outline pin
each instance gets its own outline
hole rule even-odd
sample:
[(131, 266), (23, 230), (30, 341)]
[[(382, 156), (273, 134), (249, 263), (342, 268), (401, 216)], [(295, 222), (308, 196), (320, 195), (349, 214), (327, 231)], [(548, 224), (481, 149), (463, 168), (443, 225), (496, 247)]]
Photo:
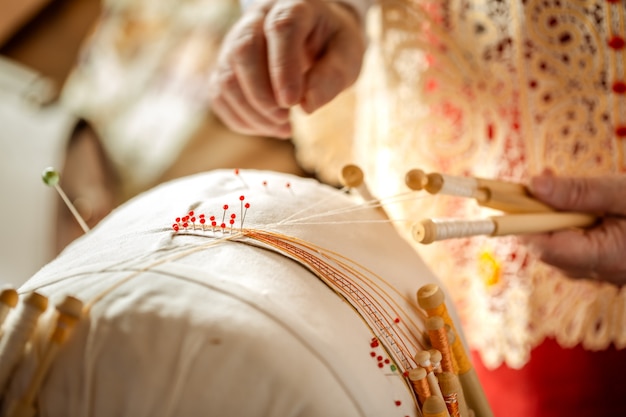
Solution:
[(241, 176), (240, 174), (240, 170), (236, 168), (235, 170), (234, 168), (234, 173), (236, 177), (240, 180), (245, 187), (245, 188), (249, 188), (247, 184)]
[(59, 173), (54, 168), (48, 167), (43, 171), (42, 176), (42, 180), (46, 185), (54, 187), (78, 223), (82, 229), (85, 234), (90, 230), (88, 226), (75, 207), (69, 199), (65, 193), (59, 185), (60, 177)]
[(190, 220), (192, 224), (192, 230), (195, 230), (196, 228), (195, 224), (196, 218), (197, 217), (193, 216), (193, 212), (190, 212), (190, 217), (189, 221)]
[(240, 228), (243, 229), (243, 226), (244, 222), (247, 212), (250, 207), (250, 205), (249, 203), (245, 203), (244, 206), (245, 210), (242, 215), (241, 220)]
[(225, 204), (223, 207), (223, 214), (222, 223), (224, 223), (225, 222), (226, 212), (228, 210), (229, 206)]
[[(242, 217), (244, 213), (243, 208), (245, 197), (246, 196), (242, 195), (239, 197), (240, 203), (240, 217)], [(243, 226), (242, 221), (243, 223), (243, 218), (240, 223), (240, 228), (241, 230)]]

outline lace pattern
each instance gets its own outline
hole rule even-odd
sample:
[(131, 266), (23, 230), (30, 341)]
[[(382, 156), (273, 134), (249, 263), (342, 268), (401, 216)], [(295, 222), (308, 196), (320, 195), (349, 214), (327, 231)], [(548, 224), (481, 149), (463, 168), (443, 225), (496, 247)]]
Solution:
[[(626, 116), (624, 36), (625, 3), (613, 0), (474, 0), (418, 1), (383, 0), (373, 20), (376, 24), (367, 62), (359, 86), (355, 153), (373, 190), (382, 197), (407, 191), (400, 179), (411, 168), (521, 181), (549, 166), (559, 174), (593, 175), (623, 171)], [(619, 348), (626, 346), (625, 289), (588, 280), (570, 281), (534, 259), (514, 238), (485, 239), (475, 238), (440, 243), (420, 248), (433, 268), (447, 283), (464, 320), (471, 346), (480, 351), (486, 366), (495, 367), (503, 363), (516, 368), (526, 364), (531, 349), (547, 337), (554, 337), (563, 348), (581, 343), (590, 350), (605, 349), (612, 341)], [(390, 207), (392, 217), (410, 219), (402, 229), (408, 238), (409, 223), (431, 215), (473, 217), (487, 214), (481, 208), (459, 199), (436, 197)]]

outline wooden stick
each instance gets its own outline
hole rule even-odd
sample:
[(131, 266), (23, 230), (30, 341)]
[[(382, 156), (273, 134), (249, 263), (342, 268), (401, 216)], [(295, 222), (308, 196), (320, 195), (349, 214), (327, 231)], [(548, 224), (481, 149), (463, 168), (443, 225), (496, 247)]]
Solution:
[(487, 198), (483, 201), (477, 199), (479, 205), (502, 211), (511, 214), (551, 212), (555, 212), (555, 209), (527, 195), (507, 193), (491, 189), (486, 189)]
[(554, 212), (552, 213), (517, 214), (494, 216), (477, 220), (449, 219), (426, 219), (414, 225), (412, 231), (413, 236), (416, 241), (425, 244), (447, 239), (482, 235), (493, 236), (498, 236), (549, 232), (574, 227), (587, 227), (597, 222), (597, 217), (589, 214), (568, 212)]

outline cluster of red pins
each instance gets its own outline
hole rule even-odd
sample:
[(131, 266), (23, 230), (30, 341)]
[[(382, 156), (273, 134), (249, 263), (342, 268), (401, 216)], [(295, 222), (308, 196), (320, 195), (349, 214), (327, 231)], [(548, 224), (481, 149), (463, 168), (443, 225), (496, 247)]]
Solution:
[[(207, 218), (205, 214), (197, 214), (192, 210), (188, 212), (185, 216), (177, 217), (172, 225), (172, 229), (176, 232), (183, 230), (198, 230), (207, 231), (209, 230), (213, 232), (220, 231), (223, 233), (227, 232), (232, 233), (237, 217), (236, 213), (232, 213), (227, 217), (229, 207), (226, 203), (223, 207), (223, 212), (221, 221), (219, 224), (214, 214)], [(250, 207), (250, 203), (244, 203), (245, 198), (243, 195), (239, 197), (241, 209), (240, 214), (240, 219), (239, 230), (242, 230), (247, 211)]]
[[(390, 365), (391, 371), (395, 372), (397, 369), (395, 365), (391, 363), (390, 359), (386, 358), (382, 358), (384, 357), (378, 353), (374, 350), (380, 346), (380, 342), (378, 337), (373, 337), (370, 341), (370, 346), (372, 350), (370, 353), (371, 357), (376, 358), (378, 363), (378, 368), (382, 368), (386, 365)], [(397, 317), (393, 320), (393, 324), (396, 325), (400, 323), (400, 319), (401, 318)]]
[[(370, 352), (370, 356), (375, 359), (376, 359), (377, 365), (381, 369), (388, 365), (391, 371), (394, 372), (398, 370), (395, 364), (392, 364), (390, 359), (382, 354), (376, 351), (380, 347), (380, 341), (378, 337), (375, 336), (371, 338), (369, 346), (372, 350)], [(395, 400), (394, 404), (399, 407), (403, 404), (400, 400)], [(393, 322), (396, 324), (400, 323), (400, 318), (395, 318)], [(408, 377), (408, 371), (403, 374), (404, 377)]]
[[(372, 350), (370, 353), (370, 357), (376, 358), (378, 365), (379, 368), (383, 368), (385, 365), (389, 365), (390, 364), (390, 360), (389, 358), (385, 358), (381, 355), (376, 352), (377, 351)], [(374, 349), (380, 346), (378, 338), (374, 337), (371, 339), (370, 348)]]

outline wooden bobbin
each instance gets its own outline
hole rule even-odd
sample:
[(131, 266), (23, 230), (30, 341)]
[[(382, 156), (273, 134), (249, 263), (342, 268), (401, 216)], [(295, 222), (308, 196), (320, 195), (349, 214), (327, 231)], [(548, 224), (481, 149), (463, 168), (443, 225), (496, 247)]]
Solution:
[(437, 284), (426, 284), (417, 291), (417, 301), (419, 306), (424, 309), (429, 317), (438, 316), (442, 318), (455, 335), (454, 341), (450, 341), (450, 346), (459, 369), (455, 369), (455, 373), (464, 373), (469, 371), (472, 367), (471, 363), (465, 351), (464, 347), (453, 322), (450, 316), (445, 303), (445, 294)]
[(419, 400), (420, 404), (424, 404), (425, 400), (432, 395), (430, 391), (429, 384), (427, 380), (427, 373), (425, 369), (420, 367), (409, 370), (408, 377)]
[(443, 372), (437, 376), (438, 382), (442, 392), (444, 400), (447, 406), (451, 417), (469, 417), (469, 413), (463, 390), (460, 383), (457, 375), (449, 372)]
[[(458, 369), (459, 379), (461, 383), (467, 403), (469, 408), (474, 410), (479, 417), (492, 417), (493, 413), (489, 405), (482, 387), (468, 357), (445, 304), (445, 295), (439, 286), (435, 284), (427, 284), (420, 288), (417, 293), (418, 304), (425, 310), (428, 316), (439, 317), (453, 330), (455, 338), (450, 344)], [(442, 350), (442, 367), (443, 371), (454, 372), (454, 370), (446, 369), (444, 352)], [(434, 348), (439, 349), (438, 347), (433, 344)]]
[(25, 296), (20, 304), (11, 316), (7, 326), (5, 336), (0, 339), (0, 393), (5, 390), (11, 375), (16, 365), (24, 351), (25, 347), (35, 330), (39, 317), (47, 308), (48, 302), (47, 298), (36, 292), (31, 292)]
[(340, 175), (340, 182), (346, 187), (356, 191), (360, 195), (364, 202), (377, 205), (380, 204), (379, 200), (375, 198), (365, 183), (364, 178), (364, 174), (361, 168), (353, 164), (348, 164), (342, 168)]
[[(459, 368), (460, 370), (459, 364), (454, 353), (454, 348), (453, 350), (454, 345), (457, 340), (457, 337), (455, 331), (446, 323), (444, 326), (445, 328), (448, 341), (451, 351), (452, 355), (451, 356), (453, 364), (453, 368), (458, 372), (460, 373)], [(470, 363), (469, 360), (468, 358), (468, 363)], [(471, 368), (471, 363), (470, 365), (470, 370)]]
[(422, 410), (423, 417), (450, 417), (446, 407), (444, 400), (436, 396), (432, 396), (427, 398), (423, 405)]
[(66, 342), (76, 324), (80, 320), (82, 313), (83, 303), (79, 300), (68, 295), (61, 303), (56, 306), (57, 314), (56, 323), (48, 344), (28, 386), (22, 398), (17, 402), (11, 405), (9, 415), (16, 417), (32, 417), (37, 413), (34, 404), (35, 398), (48, 371), (61, 346)]
[(426, 318), (425, 325), (428, 331), (432, 346), (441, 352), (442, 356), (441, 365), (443, 371), (448, 372), (455, 372), (452, 361), (452, 357), (446, 332), (444, 320), (439, 315)]
[(431, 173), (426, 175), (426, 184), (424, 185), (424, 189), (431, 194), (435, 194), (439, 192), (443, 188), (444, 182), (444, 178), (441, 174), (437, 173)]
[[(12, 288), (4, 288), (0, 293), (0, 325), (1, 327), (10, 310), (16, 306), (18, 301), (18, 294), (16, 290)], [(2, 330), (0, 330), (0, 339), (2, 335)]]
[(359, 166), (352, 164), (348, 164), (343, 167), (340, 173), (340, 182), (346, 187), (352, 188), (356, 188), (362, 185), (364, 181), (364, 176), (363, 172)]
[(405, 184), (412, 190), (418, 191), (423, 190), (428, 183), (428, 178), (425, 172), (419, 169), (412, 169), (406, 173), (405, 178)]
[(423, 345), (424, 349), (433, 349), (433, 347), (431, 343), (429, 334), (427, 329), (424, 329), (422, 332), (421, 336), (423, 341)]
[(430, 358), (430, 352), (423, 350), (416, 353), (414, 357), (415, 361), (427, 372), (426, 376), (432, 395), (436, 395), (443, 398), (437, 379), (433, 371), (433, 367)]
[(431, 362), (433, 366), (433, 370), (435, 374), (436, 375), (442, 372), (441, 365), (442, 356), (440, 351), (436, 349), (429, 349), (430, 356)]

